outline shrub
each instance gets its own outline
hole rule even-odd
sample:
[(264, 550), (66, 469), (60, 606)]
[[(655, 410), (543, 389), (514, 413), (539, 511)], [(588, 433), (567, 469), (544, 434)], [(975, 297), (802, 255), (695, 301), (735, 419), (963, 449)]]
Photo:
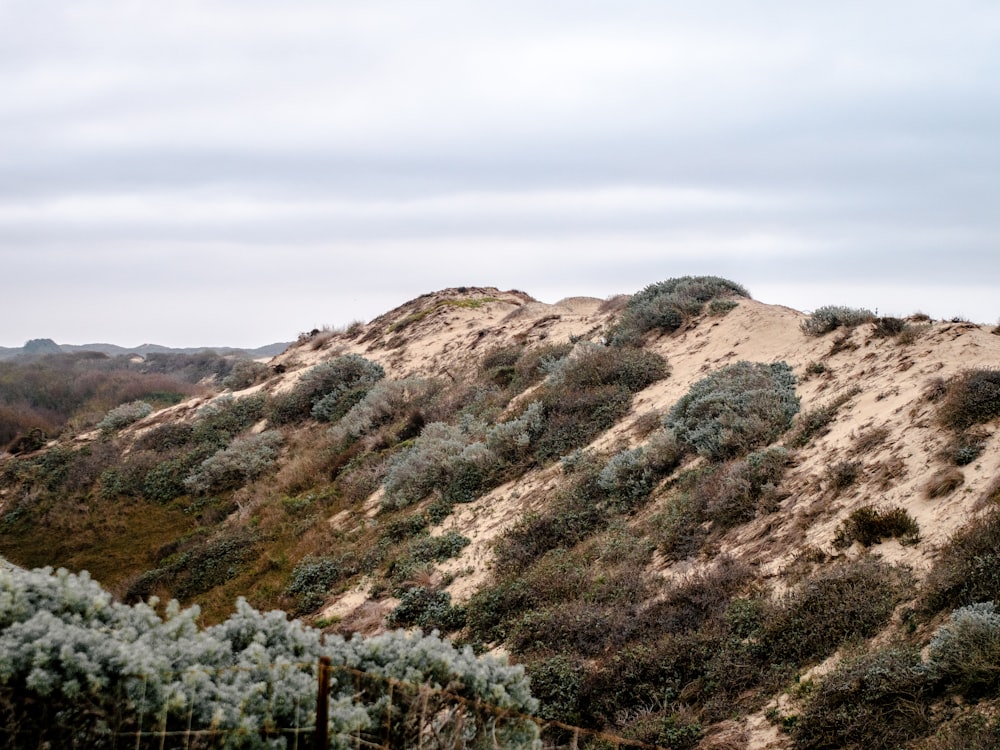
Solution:
[[(356, 439), (382, 426), (403, 418), (408, 414), (417, 415), (442, 389), (442, 385), (439, 381), (417, 378), (409, 378), (396, 381), (379, 380), (330, 430), (330, 436), (334, 442)], [(402, 436), (403, 440), (416, 435)]]
[(789, 451), (780, 447), (771, 447), (748, 455), (745, 459), (732, 461), (720, 467), (715, 471), (706, 472), (700, 479), (694, 491), (700, 497), (699, 504), (703, 505), (706, 516), (722, 528), (729, 528), (753, 519), (761, 512), (766, 512), (777, 498), (777, 486), (780, 482), (790, 461)]
[(948, 622), (935, 631), (928, 648), (928, 666), (934, 677), (942, 681), (950, 688), (969, 698), (994, 695), (1000, 683), (1000, 616), (993, 601), (970, 604), (953, 611)]
[(802, 750), (836, 750), (840, 748), (874, 748), (887, 750), (903, 747), (905, 743), (926, 733), (929, 727), (929, 708), (926, 702), (928, 686), (918, 651), (909, 648), (889, 647), (867, 654), (847, 658), (823, 678), (791, 731), (796, 747)]
[(732, 298), (737, 297), (750, 298), (748, 291), (739, 284), (719, 277), (709, 276), (685, 276), (649, 285), (629, 300), (619, 322), (609, 331), (608, 340), (613, 346), (637, 346), (648, 331), (657, 330), (669, 333), (678, 329), (690, 318), (701, 313), (706, 303), (713, 302), (712, 314), (724, 314), (735, 305)]
[(443, 632), (451, 632), (461, 629), (465, 624), (465, 608), (451, 604), (451, 597), (447, 592), (423, 587), (410, 587), (400, 597), (400, 604), (387, 616), (386, 621), (390, 627), (400, 627), (417, 626), (427, 631), (436, 630)]
[(238, 391), (251, 387), (264, 380), (270, 375), (270, 369), (267, 364), (250, 359), (240, 359), (235, 363), (227, 376), (222, 381), (222, 387), (232, 391)]
[(145, 432), (135, 441), (134, 448), (138, 450), (150, 450), (160, 452), (166, 452), (185, 447), (192, 441), (193, 433), (192, 425), (180, 422), (166, 422)]
[[(291, 745), (301, 734), (282, 730), (314, 725), (317, 683), (314, 665), (326, 655), (335, 667), (357, 668), (377, 677), (443, 686), (467, 702), (438, 707), (469, 745), (536, 748), (539, 734), (534, 724), (510, 718), (499, 724), (466, 707), (482, 701), (517, 714), (537, 710), (522, 669), (489, 657), (477, 659), (468, 648), (460, 651), (438, 637), (396, 633), (348, 640), (307, 627), (279, 612), (259, 613), (240, 598), (233, 615), (216, 626), (201, 628), (197, 607), (183, 610), (173, 602), (160, 615), (148, 604), (129, 606), (116, 602), (85, 574), (0, 569), (0, 662), (0, 731), (18, 747), (113, 747), (120, 738), (157, 727), (157, 738), (195, 734), (197, 747), (239, 746), (250, 749)], [(333, 684), (328, 711), (332, 736), (364, 735), (380, 746), (409, 747), (424, 739), (398, 722), (391, 737), (383, 731), (388, 688), (381, 680), (337, 680)], [(405, 715), (415, 716), (419, 708), (407, 690), (396, 690), (392, 703)]]
[(592, 465), (579, 470), (571, 484), (562, 490), (543, 514), (527, 514), (498, 539), (495, 549), (496, 569), (502, 573), (520, 573), (548, 551), (559, 548), (570, 548), (607, 523), (607, 517), (599, 505), (604, 494), (598, 484), (598, 469)]
[(352, 555), (346, 555), (339, 558), (325, 556), (319, 557), (307, 556), (298, 563), (293, 571), (290, 581), (285, 590), (285, 594), (296, 598), (297, 611), (301, 613), (313, 612), (322, 604), (334, 584), (351, 576), (358, 572), (357, 564)]
[(919, 540), (919, 527), (916, 521), (905, 509), (898, 507), (878, 508), (869, 504), (853, 511), (850, 515), (837, 529), (833, 543), (834, 547), (841, 549), (848, 547), (856, 541), (866, 547), (877, 544), (887, 538), (900, 538), (904, 543), (913, 543)]
[(946, 458), (957, 466), (964, 466), (972, 463), (982, 454), (986, 447), (989, 434), (975, 430), (970, 430), (958, 434), (947, 446), (944, 453)]
[(875, 316), (872, 312), (866, 309), (837, 306), (824, 306), (817, 309), (804, 321), (800, 325), (801, 331), (810, 336), (819, 336), (839, 328), (853, 328), (874, 320)]
[(857, 560), (835, 565), (818, 573), (778, 602), (770, 616), (765, 619), (761, 643), (761, 654), (772, 663), (799, 664), (811, 659), (821, 659), (831, 654), (841, 645), (853, 640), (871, 637), (887, 624), (895, 606), (910, 583), (910, 577), (903, 571), (872, 557), (864, 557)]
[(825, 472), (829, 488), (836, 494), (844, 490), (853, 485), (862, 474), (862, 465), (859, 461), (843, 460), (829, 466)]
[(147, 401), (133, 401), (118, 406), (110, 410), (96, 426), (104, 434), (111, 434), (146, 417), (153, 412), (153, 408)]
[(303, 420), (310, 416), (327, 421), (334, 421), (344, 415), (352, 406), (358, 402), (373, 385), (384, 377), (384, 370), (380, 365), (355, 354), (340, 356), (314, 366), (306, 371), (291, 390), (273, 396), (268, 408), (268, 418), (274, 424), (285, 424)]
[(538, 717), (576, 725), (581, 721), (580, 708), (581, 692), (587, 668), (578, 658), (562, 655), (557, 655), (552, 657), (529, 663), (526, 670), (534, 697), (540, 701)]
[(879, 338), (889, 338), (897, 336), (902, 333), (907, 328), (907, 324), (905, 320), (894, 317), (878, 317), (874, 319), (873, 334)]
[(223, 448), (229, 444), (235, 436), (248, 429), (264, 417), (266, 397), (262, 394), (258, 394), (237, 398), (227, 394), (213, 400), (198, 410), (192, 431), (192, 440), (199, 445), (213, 447), (217, 449)]
[(984, 601), (1000, 601), (1000, 512), (994, 509), (990, 513), (974, 519), (956, 532), (940, 550), (927, 577), (920, 608), (927, 614), (953, 609)]
[(772, 442), (789, 427), (799, 408), (799, 400), (795, 393), (795, 378), (787, 363), (762, 364), (742, 361), (726, 367), (695, 383), (669, 412), (665, 423), (676, 435), (679, 442), (693, 449), (703, 456), (715, 461), (738, 457)]
[(184, 481), (184, 485), (190, 492), (204, 494), (234, 489), (261, 476), (272, 468), (276, 462), (283, 439), (280, 433), (272, 429), (263, 433), (237, 438), (226, 448), (222, 449), (203, 461)]
[(943, 425), (957, 432), (966, 430), (975, 425), (987, 422), (1000, 416), (1000, 370), (990, 369), (971, 369), (958, 374), (947, 382), (945, 391), (938, 408), (938, 417)]
[(385, 489), (384, 506), (389, 507), (404, 507), (422, 499), (433, 490), (445, 486), (451, 478), (453, 470), (462, 452), (476, 441), (477, 435), (461, 427), (439, 422), (428, 424), (409, 448), (393, 457), (388, 467), (384, 483)]

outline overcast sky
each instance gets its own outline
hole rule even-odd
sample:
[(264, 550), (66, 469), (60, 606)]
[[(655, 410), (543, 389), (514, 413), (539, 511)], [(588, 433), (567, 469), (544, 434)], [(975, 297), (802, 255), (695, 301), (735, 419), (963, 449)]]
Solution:
[(44, 336), (63, 343), (255, 346), (294, 338), (302, 330), (369, 319), (424, 292), (463, 284), (518, 288), (547, 303), (572, 295), (610, 296), (681, 274), (716, 274), (741, 282), (756, 299), (807, 310), (826, 304), (854, 305), (900, 316), (917, 311), (996, 324), (1000, 305), (1000, 4), (968, 1), (628, 0), (454, 0), (0, 0), (0, 347)]

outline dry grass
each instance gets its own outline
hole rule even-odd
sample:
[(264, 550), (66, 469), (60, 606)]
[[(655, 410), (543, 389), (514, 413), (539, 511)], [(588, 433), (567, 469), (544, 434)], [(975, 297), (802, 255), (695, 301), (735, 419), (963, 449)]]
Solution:
[(927, 482), (923, 488), (923, 493), (926, 498), (931, 499), (943, 497), (950, 494), (965, 482), (964, 474), (958, 469), (953, 467), (949, 467), (936, 472)]

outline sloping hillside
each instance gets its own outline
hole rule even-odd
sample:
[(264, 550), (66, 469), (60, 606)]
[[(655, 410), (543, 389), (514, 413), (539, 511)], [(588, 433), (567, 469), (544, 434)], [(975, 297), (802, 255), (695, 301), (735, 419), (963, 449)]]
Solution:
[[(952, 612), (1000, 596), (991, 561), (1000, 558), (998, 417), (1000, 413), (1000, 338), (987, 327), (915, 317), (906, 321), (825, 307), (809, 315), (752, 301), (736, 283), (711, 278), (662, 281), (627, 299), (570, 298), (549, 306), (519, 291), (460, 287), (422, 296), (364, 325), (313, 332), (275, 358), (265, 381), (214, 399), (192, 399), (125, 424), (75, 436), (31, 455), (5, 458), (0, 465), (0, 552), (17, 564), (85, 567), (127, 601), (157, 595), (201, 603), (209, 620), (226, 616), (239, 594), (258, 607), (279, 607), (341, 633), (416, 626), (439, 629), (480, 648), (505, 650), (527, 666), (544, 715), (669, 747), (938, 747), (991, 746), (991, 710), (1000, 680), (969, 677), (947, 658)], [(1000, 617), (980, 612), (975, 621), (1000, 657)]]

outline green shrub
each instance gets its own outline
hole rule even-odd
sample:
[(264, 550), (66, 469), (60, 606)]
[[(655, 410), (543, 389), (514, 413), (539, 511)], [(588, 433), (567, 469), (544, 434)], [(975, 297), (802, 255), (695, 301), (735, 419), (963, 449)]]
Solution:
[(391, 627), (404, 627), (417, 626), (426, 631), (436, 630), (447, 633), (461, 629), (465, 624), (466, 615), (464, 607), (452, 605), (450, 594), (444, 591), (421, 587), (410, 587), (400, 595), (400, 603), (386, 618), (387, 625)]
[(185, 447), (192, 441), (194, 431), (192, 425), (181, 422), (166, 422), (145, 432), (135, 441), (134, 448), (138, 450), (150, 450), (160, 452), (166, 452)]
[(919, 527), (916, 520), (904, 509), (899, 507), (878, 508), (872, 505), (866, 505), (853, 511), (850, 515), (837, 529), (833, 543), (834, 547), (841, 549), (848, 547), (856, 541), (866, 547), (874, 545), (888, 538), (900, 538), (903, 543), (913, 543), (919, 540)]
[(394, 456), (388, 467), (384, 483), (385, 489), (384, 506), (400, 508), (415, 503), (427, 496), (434, 489), (443, 487), (450, 481), (459, 458), (465, 449), (475, 443), (481, 435), (464, 428), (438, 422), (426, 425), (419, 437), (404, 451)]
[(823, 678), (790, 732), (798, 750), (838, 750), (842, 748), (888, 750), (905, 746), (907, 742), (925, 734), (929, 728), (928, 684), (918, 651), (906, 648), (891, 647), (846, 659)]
[(957, 466), (964, 466), (972, 463), (982, 454), (986, 447), (989, 435), (979, 430), (971, 430), (958, 433), (945, 449), (945, 457)]
[(734, 306), (733, 297), (750, 298), (748, 291), (739, 284), (719, 277), (709, 276), (685, 276), (650, 285), (630, 298), (618, 323), (609, 331), (608, 340), (613, 346), (638, 346), (647, 332), (657, 330), (668, 333), (677, 330), (690, 318), (701, 313), (706, 303), (713, 302), (712, 314), (723, 314)]
[(908, 327), (907, 321), (894, 317), (878, 317), (874, 319), (873, 334), (879, 338), (890, 338), (898, 336), (906, 331)]
[(501, 573), (520, 573), (548, 551), (560, 548), (570, 548), (607, 524), (608, 517), (599, 505), (605, 494), (599, 485), (598, 468), (592, 465), (573, 475), (573, 481), (559, 493), (544, 513), (526, 515), (498, 538), (495, 548), (495, 567)]
[(801, 331), (810, 336), (819, 336), (839, 328), (853, 328), (872, 321), (876, 318), (874, 313), (866, 309), (837, 306), (825, 306), (816, 309), (808, 318), (800, 324)]
[(228, 445), (232, 439), (264, 418), (266, 398), (263, 394), (256, 394), (239, 398), (226, 394), (211, 401), (198, 411), (193, 425), (191, 437), (196, 444), (221, 449)]
[(418, 562), (430, 562), (434, 561), (441, 562), (457, 556), (462, 550), (471, 543), (470, 539), (453, 530), (450, 530), (439, 536), (431, 536), (427, 534), (418, 535), (409, 541), (407, 547), (409, 557)]
[(928, 666), (933, 676), (944, 683), (947, 687), (969, 698), (995, 695), (1000, 683), (1000, 616), (993, 602), (989, 601), (967, 605), (953, 611), (948, 622), (935, 631), (928, 648)]
[(738, 457), (772, 442), (788, 428), (799, 409), (799, 400), (795, 393), (795, 378), (789, 366), (783, 362), (767, 364), (742, 361), (726, 367), (695, 383), (670, 411), (666, 419), (666, 426), (673, 430), (679, 442), (711, 460), (717, 461)]
[[(443, 386), (439, 381), (417, 378), (409, 378), (396, 381), (380, 380), (330, 429), (330, 436), (333, 442), (350, 441), (370, 433), (383, 426), (397, 421), (409, 415), (413, 418), (419, 416), (420, 423), (417, 432), (423, 427), (421, 411), (441, 393)], [(405, 435), (400, 439), (408, 439), (416, 435)]]
[(337, 558), (326, 556), (317, 557), (307, 556), (296, 565), (285, 591), (286, 595), (295, 597), (297, 613), (306, 613), (314, 611), (324, 602), (334, 584), (346, 579), (358, 572), (358, 565), (352, 554), (348, 554)]
[(134, 401), (122, 404), (110, 410), (96, 426), (103, 434), (108, 435), (117, 431), (144, 418), (153, 412), (153, 408), (147, 401)]
[(187, 493), (187, 488), (184, 482), (189, 475), (193, 467), (192, 459), (188, 456), (180, 456), (172, 458), (168, 458), (153, 466), (146, 472), (142, 482), (141, 494), (148, 499), (161, 503), (166, 503)]
[(184, 479), (184, 486), (189, 492), (203, 494), (238, 488), (268, 472), (276, 463), (283, 438), (279, 432), (272, 430), (261, 433), (237, 438), (227, 447), (207, 458)]
[(581, 720), (580, 709), (581, 691), (586, 673), (585, 664), (577, 658), (563, 655), (557, 655), (552, 657), (532, 662), (527, 665), (526, 673), (529, 679), (533, 696), (540, 701), (538, 717), (570, 724), (578, 724)]
[(324, 421), (334, 421), (340, 418), (353, 406), (358, 403), (372, 386), (384, 377), (384, 370), (380, 365), (355, 354), (340, 356), (314, 366), (305, 372), (291, 390), (274, 395), (269, 403), (267, 415), (270, 422), (275, 425), (286, 424), (304, 420), (311, 416)]
[(957, 432), (966, 430), (975, 425), (988, 422), (1000, 416), (1000, 369), (968, 369), (948, 380), (943, 397), (938, 407), (938, 417), (944, 426)]

